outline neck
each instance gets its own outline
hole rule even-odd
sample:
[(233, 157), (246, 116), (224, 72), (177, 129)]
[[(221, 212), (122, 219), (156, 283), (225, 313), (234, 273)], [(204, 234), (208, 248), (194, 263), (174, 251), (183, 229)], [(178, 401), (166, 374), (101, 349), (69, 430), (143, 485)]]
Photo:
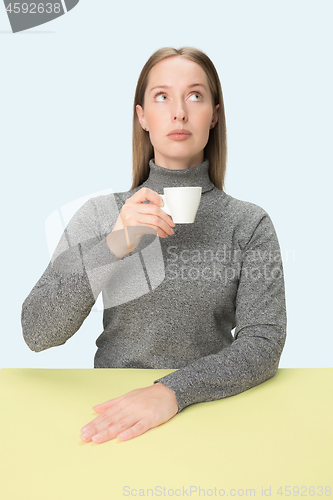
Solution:
[(165, 156), (158, 154), (160, 152), (154, 151), (155, 157), (155, 163), (163, 168), (171, 170), (185, 170), (193, 167), (203, 163), (204, 159), (204, 155), (203, 150), (193, 157), (189, 158), (166, 158)]
[(209, 160), (205, 158), (202, 163), (196, 165), (190, 168), (184, 169), (172, 169), (164, 168), (157, 164), (153, 158), (149, 161), (149, 174), (148, 179), (139, 187), (147, 187), (163, 195), (163, 187), (176, 187), (187, 186), (191, 187), (200, 186), (202, 187), (202, 193), (212, 190), (214, 188), (214, 184), (210, 181), (209, 174)]

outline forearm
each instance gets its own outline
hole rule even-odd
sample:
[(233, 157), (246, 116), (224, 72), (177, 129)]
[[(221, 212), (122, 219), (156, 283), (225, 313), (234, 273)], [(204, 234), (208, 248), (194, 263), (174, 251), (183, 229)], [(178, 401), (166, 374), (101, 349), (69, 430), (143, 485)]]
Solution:
[(45, 349), (63, 344), (73, 335), (77, 332), (90, 312), (99, 294), (111, 276), (120, 261), (111, 252), (103, 241), (89, 249), (74, 247), (64, 252), (51, 262), (24, 302), (22, 308), (21, 320), (24, 339), (31, 350), (38, 352)]
[[(95, 301), (88, 280), (73, 274), (73, 275), (58, 279), (52, 282), (50, 277), (50, 282), (40, 287), (37, 284), (23, 303), (21, 317), (21, 321), (24, 340), (30, 349), (37, 352), (56, 346), (64, 344), (68, 339), (78, 331), (93, 306)], [(45, 273), (51, 276), (51, 263), (43, 275), (45, 279)]]
[(228, 347), (215, 354), (208, 355), (183, 368), (161, 378), (154, 382), (161, 382), (174, 391), (180, 411), (191, 404), (216, 400), (235, 395), (251, 388), (274, 376), (277, 370), (285, 339), (285, 328), (273, 325), (248, 326), (245, 332)]

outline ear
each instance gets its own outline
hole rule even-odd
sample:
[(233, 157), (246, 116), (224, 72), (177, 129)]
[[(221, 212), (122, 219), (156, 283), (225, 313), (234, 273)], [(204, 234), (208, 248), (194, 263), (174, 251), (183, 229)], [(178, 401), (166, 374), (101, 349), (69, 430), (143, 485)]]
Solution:
[(214, 110), (212, 119), (210, 129), (214, 128), (218, 120), (218, 111), (219, 105), (218, 103), (215, 107), (215, 110)]
[(136, 110), (138, 117), (140, 123), (143, 129), (148, 129), (148, 127), (145, 121), (145, 118), (143, 109), (141, 105), (137, 104), (136, 106)]

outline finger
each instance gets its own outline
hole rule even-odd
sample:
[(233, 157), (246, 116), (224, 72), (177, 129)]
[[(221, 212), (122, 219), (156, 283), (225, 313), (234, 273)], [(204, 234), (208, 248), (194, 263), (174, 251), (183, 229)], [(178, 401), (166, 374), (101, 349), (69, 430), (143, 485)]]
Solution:
[(81, 429), (81, 437), (85, 440), (90, 440), (91, 437), (101, 431), (107, 428), (107, 427), (116, 423), (124, 416), (120, 412), (120, 410), (114, 411), (111, 409), (106, 410), (93, 420), (86, 425)]
[[(135, 242), (137, 236), (140, 236), (140, 240), (144, 234), (153, 234), (157, 235), (161, 237), (166, 237), (169, 235), (160, 227), (162, 224), (169, 234), (173, 234), (173, 231), (170, 231), (170, 226), (157, 217), (147, 215), (138, 213), (137, 209), (135, 209), (134, 213), (127, 213), (124, 217), (123, 223), (127, 230), (129, 236), (133, 237)], [(136, 205), (137, 208), (141, 205)]]
[(131, 415), (127, 415), (119, 421), (114, 423), (103, 429), (99, 429), (95, 434), (91, 436), (91, 440), (96, 443), (101, 443), (115, 438), (119, 433), (125, 432), (132, 427), (136, 423), (137, 419), (132, 413)]
[(167, 235), (171, 235), (174, 234), (174, 230), (170, 226), (168, 222), (167, 222), (162, 218), (161, 218), (157, 215), (145, 214), (147, 215), (142, 216), (142, 215), (138, 217), (138, 221), (145, 226), (151, 226), (156, 228), (157, 232), (160, 230), (161, 231)]
[(139, 420), (136, 424), (117, 435), (117, 439), (121, 441), (125, 441), (133, 438), (143, 434), (148, 431), (151, 427), (143, 420)]
[(120, 398), (118, 397), (119, 398), (114, 398), (103, 403), (93, 406), (93, 409), (97, 412), (95, 413), (100, 413), (113, 406), (118, 402)]
[[(127, 228), (135, 226), (144, 226), (146, 227), (151, 226), (156, 229), (157, 233), (159, 228), (164, 231), (163, 238), (165, 233), (170, 235), (174, 233), (172, 229), (175, 225), (171, 217), (160, 208), (152, 204), (147, 205), (141, 204), (132, 204), (134, 205), (129, 205), (123, 215), (123, 225), (127, 227)], [(143, 235), (146, 231), (142, 230)]]
[[(158, 236), (165, 238), (169, 235), (175, 234), (172, 228), (175, 224), (170, 216), (158, 206), (153, 203), (147, 204), (138, 201), (146, 198), (144, 195), (137, 199), (134, 195), (127, 200), (122, 208), (121, 213), (122, 222), (124, 226), (133, 226), (143, 225), (147, 227), (148, 225), (156, 228)], [(156, 195), (155, 191), (148, 190)]]
[(147, 205), (143, 204), (140, 205), (136, 207), (136, 212), (139, 214), (150, 215), (154, 215), (165, 221), (166, 224), (172, 227), (176, 226), (172, 218), (165, 212), (159, 207), (152, 204)]
[(146, 227), (151, 226), (156, 229), (159, 236), (166, 237), (170, 235), (174, 234), (174, 230), (172, 229), (175, 225), (171, 217), (167, 214), (160, 208), (154, 205), (150, 204), (151, 205), (136, 204), (129, 207), (128, 211), (124, 218), (125, 223), (128, 227), (134, 224), (135, 226), (141, 225)]
[(159, 194), (157, 192), (150, 189), (146, 187), (139, 189), (132, 197), (131, 197), (126, 201), (131, 201), (135, 203), (143, 203), (143, 202), (148, 200), (158, 206), (163, 206), (163, 201)]

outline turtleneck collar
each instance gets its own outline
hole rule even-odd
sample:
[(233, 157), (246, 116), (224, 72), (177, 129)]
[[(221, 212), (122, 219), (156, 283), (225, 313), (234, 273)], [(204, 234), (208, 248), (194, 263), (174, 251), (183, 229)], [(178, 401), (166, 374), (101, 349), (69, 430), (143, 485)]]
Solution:
[(172, 170), (156, 165), (153, 157), (149, 162), (150, 171), (148, 179), (140, 187), (147, 187), (163, 195), (163, 187), (169, 187), (202, 186), (202, 193), (212, 190), (214, 188), (214, 184), (210, 180), (208, 172), (209, 164), (209, 160), (205, 159), (203, 163), (191, 168), (182, 170)]

